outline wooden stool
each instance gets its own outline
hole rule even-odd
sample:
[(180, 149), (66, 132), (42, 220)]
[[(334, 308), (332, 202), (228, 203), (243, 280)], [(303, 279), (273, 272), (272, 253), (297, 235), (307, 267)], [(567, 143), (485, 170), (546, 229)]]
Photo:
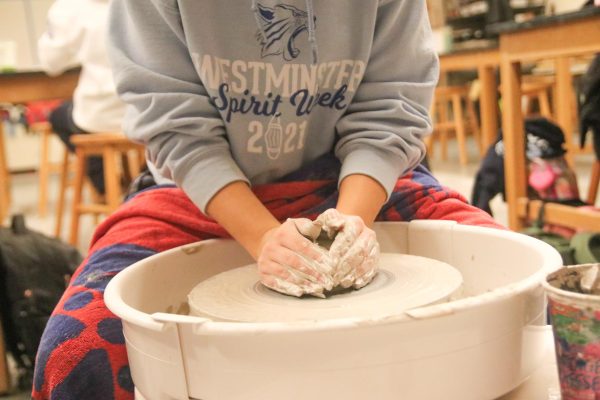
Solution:
[(549, 92), (552, 90), (554, 83), (549, 81), (524, 81), (521, 86), (522, 95), (526, 103), (523, 110), (523, 114), (525, 117), (533, 115), (532, 108), (533, 100), (537, 100), (539, 107), (540, 115), (550, 120), (555, 120), (554, 116), (551, 110)]
[(587, 202), (588, 204), (593, 205), (596, 203), (599, 186), (600, 178), (600, 160), (596, 160), (593, 166), (590, 185), (588, 193)]
[[(69, 187), (74, 187), (74, 178), (70, 179), (69, 177), (71, 173), (75, 176), (75, 164), (71, 154), (65, 146), (65, 150), (62, 161), (60, 165), (59, 178), (59, 195), (56, 206), (56, 213), (55, 231), (54, 236), (58, 238), (61, 236), (62, 230), (62, 225), (66, 192)], [(92, 198), (95, 199), (100, 197), (98, 196), (92, 187)]]
[[(55, 231), (54, 236), (58, 238), (61, 234), (66, 190), (74, 184), (73, 179), (69, 179), (69, 173), (73, 172), (75, 164), (71, 158), (71, 154), (66, 146), (64, 146), (62, 158), (61, 162), (57, 163), (50, 162), (49, 155), (51, 137), (55, 134), (49, 122), (41, 122), (30, 125), (30, 131), (39, 133), (42, 136), (38, 184), (39, 188), (38, 213), (41, 217), (45, 217), (47, 213), (48, 193), (48, 182), (50, 174), (58, 172), (60, 181), (58, 200), (56, 204), (55, 215)], [(98, 197), (95, 192), (91, 192), (94, 196)]]
[(7, 160), (5, 147), (3, 126), (0, 122), (0, 225), (2, 224), (9, 211), (11, 199), (10, 192), (10, 186), (11, 178)]
[[(537, 101), (539, 108), (539, 115), (554, 121), (555, 119), (550, 103), (550, 97), (549, 93), (554, 89), (555, 81), (553, 77), (524, 76), (521, 85), (521, 93), (524, 104), (522, 104), (522, 109), (523, 117), (526, 117), (536, 115), (532, 110), (532, 105), (534, 101)], [(497, 90), (501, 91), (501, 86), (499, 86)]]
[[(74, 190), (74, 197), (71, 211), (72, 211), (71, 227), (69, 243), (73, 245), (77, 244), (80, 216), (84, 214), (92, 214), (96, 215), (103, 214), (108, 215), (117, 209), (121, 202), (122, 194), (120, 184), (122, 171), (119, 165), (122, 157), (129, 157), (129, 153), (133, 153), (134, 157), (128, 158), (129, 169), (132, 176), (138, 175), (144, 162), (144, 146), (132, 142), (121, 133), (94, 133), (73, 135), (71, 141), (75, 147), (76, 160)], [(94, 200), (90, 203), (84, 204), (82, 198), (82, 192), (86, 171), (86, 161), (91, 156), (101, 156), (103, 160), (105, 188), (106, 192), (104, 201)]]
[(55, 173), (60, 173), (66, 158), (68, 164), (68, 150), (65, 145), (62, 163), (54, 163), (50, 162), (49, 155), (51, 137), (55, 135), (49, 122), (40, 122), (31, 125), (30, 130), (41, 135), (40, 162), (38, 173), (38, 186), (39, 190), (38, 207), (38, 213), (41, 217), (45, 217), (47, 214), (48, 192), (48, 182), (50, 174)]
[[(459, 147), (459, 159), (462, 166), (468, 164), (468, 158), (466, 144), (467, 128), (467, 123), (477, 142), (480, 156), (483, 152), (478, 121), (473, 102), (469, 97), (470, 86), (442, 86), (436, 88), (434, 98), (432, 105), (431, 114), (434, 121), (434, 127), (433, 134), (426, 139), (426, 143), (429, 153), (433, 155), (433, 135), (439, 134), (440, 138), (441, 150), (443, 160), (447, 160), (447, 140), (449, 131), (455, 132)], [(448, 108), (450, 106), (452, 110), (452, 118), (449, 117)], [(463, 101), (467, 111), (463, 110)]]

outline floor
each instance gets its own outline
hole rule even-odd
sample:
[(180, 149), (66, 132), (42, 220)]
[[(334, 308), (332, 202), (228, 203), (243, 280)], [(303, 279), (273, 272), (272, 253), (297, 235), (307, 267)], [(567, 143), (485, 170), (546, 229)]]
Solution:
[[(50, 183), (50, 188), (48, 209), (50, 213), (43, 217), (38, 214), (37, 209), (38, 190), (36, 173), (14, 174), (12, 188), (13, 203), (11, 213), (24, 213), (29, 228), (49, 235), (53, 235), (55, 224), (54, 208), (58, 193), (58, 179), (54, 176)], [(449, 150), (449, 159), (444, 162), (435, 157), (430, 160), (432, 171), (441, 183), (456, 190), (470, 200), (474, 177), (479, 167), (474, 143), (469, 142), (470, 163), (466, 166), (460, 166), (455, 148), (451, 143)], [(576, 157), (576, 172), (582, 197), (586, 197), (589, 184), (589, 176), (593, 160), (592, 155), (584, 155)], [(92, 236), (95, 225), (93, 218), (89, 217), (84, 217), (81, 224), (78, 248), (85, 255), (87, 251), (88, 244)], [(495, 218), (501, 223), (507, 224), (507, 208), (501, 197), (497, 196), (491, 204)], [(0, 400), (18, 400), (30, 398), (26, 392), (9, 396), (0, 396)], [(65, 213), (61, 238), (66, 241), (68, 233), (69, 215)], [(68, 194), (66, 204), (70, 204), (70, 199)]]
[[(26, 223), (29, 228), (50, 236), (54, 236), (56, 221), (56, 210), (59, 186), (59, 181), (57, 176), (50, 176), (47, 209), (49, 210), (45, 216), (41, 216), (38, 212), (38, 177), (36, 172), (16, 174), (12, 176), (12, 195), (11, 214), (24, 214)], [(77, 247), (84, 255), (87, 251), (87, 248), (93, 234), (93, 231), (96, 225), (92, 216), (86, 215), (81, 217), (80, 233)], [(68, 239), (69, 234), (70, 214), (68, 208), (71, 203), (71, 190), (67, 192), (65, 203), (66, 205), (63, 213), (62, 230), (60, 237), (65, 243)], [(10, 221), (6, 221), (5, 225), (10, 225)]]
[(17, 393), (5, 396), (0, 396), (0, 399), (5, 400), (29, 400), (31, 397), (28, 392), (24, 392), (26, 393)]

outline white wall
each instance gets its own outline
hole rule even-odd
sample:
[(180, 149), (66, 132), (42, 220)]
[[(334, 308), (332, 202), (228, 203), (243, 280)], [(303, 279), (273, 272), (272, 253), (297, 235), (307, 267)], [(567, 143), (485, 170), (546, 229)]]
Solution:
[(9, 41), (16, 43), (16, 60), (18, 69), (30, 69), (34, 68), (38, 65), (36, 45), (38, 38), (45, 29), (46, 14), (53, 0), (0, 0), (0, 42)]
[(553, 5), (556, 13), (562, 13), (574, 11), (579, 10), (586, 1), (587, 0), (548, 0), (548, 3)]
[[(0, 0), (0, 42), (9, 41), (16, 43), (16, 69), (35, 69), (38, 64), (37, 57), (37, 40), (45, 29), (47, 11), (54, 0)], [(19, 170), (35, 168), (39, 165), (40, 147), (40, 141), (38, 135), (27, 133), (19, 129), (11, 134), (5, 133), (6, 154), (8, 159), (8, 165), (11, 170)], [(50, 158), (55, 161), (59, 160), (62, 153), (61, 146), (54, 139)]]
[[(7, 161), (10, 171), (25, 171), (39, 168), (41, 157), (41, 142), (40, 137), (37, 133), (27, 132), (20, 127), (14, 132), (5, 132), (5, 140)], [(51, 139), (48, 155), (51, 162), (56, 163), (61, 162), (64, 146), (54, 134)]]

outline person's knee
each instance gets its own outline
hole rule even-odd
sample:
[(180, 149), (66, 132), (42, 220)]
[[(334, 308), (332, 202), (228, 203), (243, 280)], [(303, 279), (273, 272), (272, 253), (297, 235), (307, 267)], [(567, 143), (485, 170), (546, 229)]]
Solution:
[(35, 400), (57, 398), (68, 400), (73, 399), (127, 399), (132, 397), (133, 387), (128, 365), (121, 321), (108, 311), (102, 300), (92, 291), (81, 291), (71, 295), (69, 299), (57, 307), (54, 314), (49, 320), (41, 340), (36, 361), (32, 394)]
[(57, 108), (49, 114), (48, 118), (48, 122), (49, 122), (54, 132), (60, 135), (59, 133), (64, 130), (63, 121), (62, 110), (61, 108)]

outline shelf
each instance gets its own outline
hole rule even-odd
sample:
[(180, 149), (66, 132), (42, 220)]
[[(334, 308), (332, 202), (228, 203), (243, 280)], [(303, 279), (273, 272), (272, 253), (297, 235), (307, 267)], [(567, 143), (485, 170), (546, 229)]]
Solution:
[[(480, 14), (475, 14), (473, 15), (447, 18), (446, 23), (451, 26), (458, 25), (462, 25), (479, 22), (485, 22), (488, 13), (482, 13)], [(542, 5), (536, 6), (529, 6), (525, 7), (513, 8), (513, 14), (519, 14), (532, 12), (537, 15), (541, 15), (546, 7)]]
[(513, 8), (513, 12), (516, 14), (526, 13), (531, 12), (538, 14), (542, 14), (545, 10), (545, 6), (543, 5), (538, 5), (536, 6), (531, 6), (523, 7)]
[(457, 25), (463, 25), (482, 21), (485, 22), (486, 16), (485, 12), (484, 14), (475, 14), (475, 15), (459, 17), (449, 18), (446, 20), (447, 24), (452, 26)]

